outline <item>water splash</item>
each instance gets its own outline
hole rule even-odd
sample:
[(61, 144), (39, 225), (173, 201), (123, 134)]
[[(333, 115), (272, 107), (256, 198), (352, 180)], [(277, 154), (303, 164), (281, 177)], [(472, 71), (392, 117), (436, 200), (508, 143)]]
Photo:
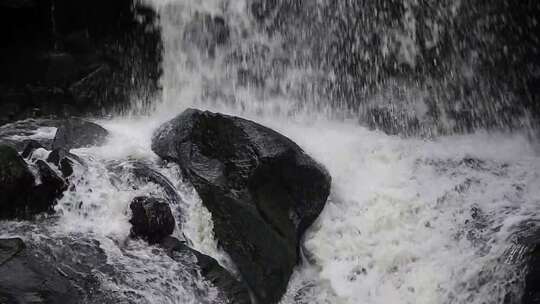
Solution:
[[(432, 7), (418, 1), (390, 1), (389, 7), (381, 6), (384, 2), (288, 1), (265, 1), (225, 1), (151, 0), (159, 15), (164, 47), (162, 93), (151, 115), (121, 117), (99, 122), (113, 134), (105, 146), (73, 151), (83, 157), (87, 166), (77, 166), (70, 180), (75, 186), (57, 205), (58, 217), (39, 224), (0, 222), (0, 235), (20, 235), (41, 245), (51, 241), (49, 236), (97, 240), (113, 273), (103, 271), (97, 274), (107, 289), (120, 298), (139, 303), (211, 303), (217, 300), (211, 286), (183, 270), (191, 265), (178, 265), (156, 248), (129, 238), (129, 201), (140, 194), (167, 196), (157, 184), (137, 182), (127, 169), (132, 162), (143, 162), (167, 178), (174, 185), (182, 203), (173, 211), (181, 227), (174, 232), (176, 237), (185, 237), (195, 249), (214, 257), (234, 273), (234, 265), (218, 247), (212, 232), (211, 216), (191, 187), (182, 180), (177, 167), (162, 165), (150, 149), (151, 133), (162, 123), (190, 106), (244, 116), (273, 128), (291, 138), (328, 168), (333, 178), (332, 193), (324, 211), (305, 236), (302, 248), (304, 260), (297, 268), (281, 303), (497, 303), (518, 298), (522, 277), (519, 262), (506, 257), (521, 232), (534, 230), (540, 222), (540, 172), (538, 151), (526, 137), (513, 133), (478, 131), (469, 134), (436, 136), (441, 133), (481, 129), (487, 126), (527, 125), (526, 114), (499, 116), (493, 113), (504, 113), (510, 100), (489, 92), (493, 83), (476, 75), (473, 53), (467, 58), (449, 56), (448, 61), (435, 64), (427, 59), (444, 59), (444, 47), (451, 32), (446, 26), (469, 6), (461, 1), (443, 1)], [(429, 73), (443, 76), (419, 82), (416, 77), (426, 71), (428, 63), (437, 67)], [(350, 58), (331, 52), (333, 47), (351, 48)], [(433, 13), (433, 20), (423, 20), (417, 11), (425, 9)], [(479, 90), (472, 93), (464, 89), (463, 82)], [(42, 129), (28, 136), (48, 136)], [(351, 28), (355, 15), (364, 18)], [(359, 64), (351, 72), (349, 59)], [(389, 134), (412, 135), (408, 139)], [(384, 129), (385, 133), (367, 127)]]

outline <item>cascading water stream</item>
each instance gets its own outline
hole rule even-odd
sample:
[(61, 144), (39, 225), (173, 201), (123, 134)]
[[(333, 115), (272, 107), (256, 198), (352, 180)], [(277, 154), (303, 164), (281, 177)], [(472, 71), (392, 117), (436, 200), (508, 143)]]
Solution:
[[(168, 196), (160, 185), (139, 181), (130, 169), (135, 164), (143, 164), (167, 178), (173, 184), (181, 201), (172, 209), (179, 224), (173, 235), (185, 239), (196, 249), (215, 258), (234, 273), (234, 265), (214, 240), (211, 217), (193, 189), (183, 181), (177, 165), (163, 166), (150, 148), (152, 132), (162, 123), (189, 107), (194, 107), (243, 116), (268, 126), (289, 137), (328, 168), (333, 179), (331, 195), (323, 212), (304, 237), (302, 248), (303, 262), (297, 267), (281, 304), (317, 303), (347, 304), (366, 303), (512, 303), (519, 299), (523, 278), (521, 260), (513, 255), (523, 249), (518, 240), (537, 229), (540, 217), (540, 158), (536, 147), (525, 134), (514, 132), (481, 130), (494, 119), (491, 107), (484, 116), (473, 112), (472, 117), (487, 117), (477, 130), (468, 134), (451, 134), (459, 122), (452, 120), (448, 106), (425, 90), (430, 84), (416, 85), (397, 77), (376, 85), (378, 92), (369, 92), (370, 101), (353, 109), (338, 96), (351, 88), (335, 89), (335, 84), (347, 77), (340, 69), (330, 70), (317, 51), (327, 51), (327, 41), (319, 42), (308, 35), (330, 35), (333, 29), (314, 23), (310, 34), (302, 23), (327, 18), (326, 13), (315, 8), (333, 5), (327, 1), (303, 2), (306, 15), (288, 17), (289, 31), (267, 29), (277, 26), (275, 20), (256, 21), (253, 1), (200, 0), (148, 0), (159, 14), (163, 43), (163, 68), (161, 99), (155, 101), (153, 112), (144, 116), (128, 116), (99, 121), (112, 135), (105, 146), (74, 150), (85, 161), (70, 179), (73, 186), (56, 205), (57, 217), (41, 219), (39, 223), (0, 222), (0, 237), (19, 236), (31, 240), (45, 252), (50, 251), (59, 259), (70, 254), (61, 244), (86, 246), (96, 252), (73, 259), (103, 258), (93, 273), (102, 284), (104, 303), (110, 294), (129, 303), (214, 303), (218, 300), (215, 288), (189, 271), (194, 265), (175, 263), (156, 247), (129, 238), (129, 202), (138, 195)], [(414, 16), (404, 12), (405, 28), (393, 25), (372, 29), (386, 34), (381, 53), (394, 53), (400, 66), (422, 66)], [(391, 130), (402, 128), (406, 136), (388, 135), (379, 130), (372, 130), (364, 119), (381, 102), (391, 102)], [(267, 16), (281, 13), (269, 4), (255, 11)], [(453, 12), (460, 1), (444, 1), (444, 11)], [(53, 136), (49, 129), (40, 129), (32, 138)], [(432, 43), (437, 44), (438, 25), (432, 24)], [(375, 56), (366, 52), (367, 59), (376, 61), (389, 55)], [(277, 1), (284, 10), (295, 10), (292, 5)], [(447, 80), (432, 85), (444, 91)], [(494, 107), (505, 105), (506, 99), (496, 99)], [(44, 159), (48, 152), (40, 151), (33, 157)], [(405, 11), (416, 2), (403, 0)], [(440, 107), (437, 116), (430, 113), (436, 105)], [(479, 112), (485, 104), (483, 100), (476, 105)], [(526, 121), (525, 113), (514, 120)], [(515, 122), (522, 127), (528, 123)]]
[[(534, 148), (526, 138), (518, 134), (479, 131), (468, 135), (455, 135), (429, 140), (388, 136), (379, 131), (370, 131), (357, 125), (354, 113), (325, 100), (330, 97), (318, 89), (334, 78), (336, 72), (317, 68), (314, 49), (324, 46), (325, 37), (313, 30), (315, 42), (306, 36), (302, 16), (320, 13), (315, 2), (303, 2), (296, 21), (273, 19), (290, 25), (285, 31), (269, 34), (253, 18), (253, 5), (264, 3), (271, 7), (273, 2), (227, 1), (167, 1), (160, 3), (154, 3), (160, 17), (164, 46), (163, 98), (155, 113), (166, 117), (190, 106), (246, 116), (269, 126), (292, 138), (327, 167), (333, 177), (332, 195), (325, 209), (304, 240), (305, 260), (294, 275), (283, 303), (495, 303), (518, 300), (523, 274), (518, 262), (513, 262), (508, 253), (525, 226), (538, 222), (538, 158)], [(417, 86), (401, 83), (397, 89), (382, 85), (363, 112), (369, 112), (369, 104), (397, 100), (406, 111), (397, 128), (407, 129), (407, 116), (428, 117), (430, 93)], [(392, 26), (377, 29), (390, 37), (398, 37), (397, 49), (388, 45), (387, 52), (397, 52), (397, 58), (410, 65), (421, 62), (415, 28), (415, 15), (404, 13), (403, 28)], [(441, 110), (435, 125), (449, 126), (461, 123), (451, 120), (440, 100), (435, 102)], [(438, 11), (456, 17), (460, 5), (457, 1), (449, 1)], [(498, 94), (491, 94), (489, 102), (503, 109), (507, 100)], [(274, 15), (281, 9), (295, 10), (288, 1), (274, 2)], [(416, 129), (417, 134), (434, 134), (437, 127), (427, 132)], [(225, 33), (228, 38), (221, 44), (216, 38)], [(478, 111), (491, 111), (483, 106), (478, 99)], [(489, 121), (491, 113), (475, 115)], [(413, 2), (403, 1), (412, 13)], [(450, 84), (439, 88), (449, 91), (454, 87)], [(442, 31), (432, 24), (431, 33)], [(470, 78), (474, 70), (462, 71)], [(443, 83), (458, 82), (445, 77)], [(305, 64), (308, 56), (314, 56), (311, 63)], [(434, 45), (438, 43), (436, 35), (432, 35)], [(264, 20), (268, 26), (274, 20)]]

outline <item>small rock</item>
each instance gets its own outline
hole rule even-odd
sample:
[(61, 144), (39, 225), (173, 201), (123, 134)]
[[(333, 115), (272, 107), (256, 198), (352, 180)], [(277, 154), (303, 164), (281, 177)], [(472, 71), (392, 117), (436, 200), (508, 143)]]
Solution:
[(57, 131), (52, 146), (53, 149), (63, 148), (67, 150), (85, 147), (100, 145), (104, 144), (109, 133), (109, 132), (97, 124), (79, 119), (68, 119)]
[(65, 178), (66, 178), (72, 175), (74, 171), (73, 168), (73, 163), (70, 159), (66, 158), (63, 158), (60, 162), (59, 168)]
[(21, 155), (23, 158), (27, 158), (31, 156), (34, 151), (40, 148), (44, 148), (40, 143), (35, 140), (28, 140), (24, 142), (26, 144), (24, 149)]
[(130, 222), (133, 226), (131, 230), (132, 235), (144, 238), (150, 243), (159, 243), (163, 238), (172, 234), (175, 227), (175, 220), (168, 203), (165, 200), (151, 197), (135, 197), (129, 206), (132, 211), (132, 216)]

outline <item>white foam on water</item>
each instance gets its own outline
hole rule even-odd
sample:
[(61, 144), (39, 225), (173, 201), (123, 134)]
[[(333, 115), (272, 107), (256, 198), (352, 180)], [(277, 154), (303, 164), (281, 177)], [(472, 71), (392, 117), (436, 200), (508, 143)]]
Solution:
[[(332, 177), (332, 193), (322, 214), (306, 234), (302, 247), (306, 261), (296, 269), (282, 303), (382, 303), (500, 303), (517, 285), (508, 284), (520, 279), (515, 265), (504, 263), (504, 256), (523, 223), (540, 220), (539, 203), (540, 159), (526, 137), (516, 134), (478, 132), (474, 134), (440, 137), (428, 140), (390, 136), (358, 126), (357, 122), (338, 122), (321, 119), (327, 115), (305, 115), (296, 108), (296, 101), (282, 96), (271, 96), (253, 89), (236, 87), (228, 81), (228, 66), (219, 62), (219, 51), (215, 59), (197, 57), (183, 49), (182, 30), (196, 12), (223, 15), (230, 22), (245, 22), (246, 1), (237, 1), (236, 10), (226, 9), (231, 1), (169, 1), (165, 4), (157, 0), (152, 2), (160, 13), (164, 48), (163, 100), (153, 116), (165, 121), (189, 106), (243, 116), (273, 128), (294, 140), (311, 155), (327, 167)], [(203, 213), (187, 225), (190, 236), (206, 254), (218, 256), (215, 245), (205, 246), (205, 239), (212, 235), (209, 216), (196, 198), (187, 199), (196, 201), (191, 210)], [(399, 34), (402, 59), (413, 67), (416, 62), (415, 24), (410, 14), (405, 14), (408, 32)], [(244, 40), (233, 35), (238, 23), (231, 30), (231, 44), (249, 48), (248, 42), (258, 41), (274, 50), (272, 42), (252, 29)], [(283, 81), (294, 89), (300, 87), (307, 71), (290, 69), (283, 75)], [(220, 96), (209, 102), (201, 96), (209, 92), (207, 88), (233, 95), (232, 101)], [(419, 107), (417, 111), (424, 113), (426, 107)], [(243, 17), (235, 20), (231, 15)]]
[[(354, 126), (334, 124), (308, 126), (275, 124), (275, 128), (291, 137), (325, 165), (333, 177), (332, 194), (323, 212), (306, 236), (304, 246), (307, 255), (314, 263), (306, 269), (313, 269), (308, 276), (293, 278), (289, 291), (289, 298), (313, 283), (311, 299), (304, 303), (499, 303), (512, 288), (506, 284), (515, 278), (511, 267), (499, 261), (511, 244), (513, 233), (517, 231), (521, 222), (540, 220), (540, 198), (537, 186), (540, 181), (540, 159), (524, 137), (501, 134), (475, 134), (440, 138), (435, 141), (396, 138)], [(297, 303), (286, 298), (282, 303)], [(313, 270), (319, 275), (313, 280)]]
[[(441, 137), (430, 140), (403, 138), (365, 129), (353, 123), (316, 120), (310, 121), (248, 115), (247, 117), (275, 129), (295, 141), (311, 155), (327, 167), (332, 177), (332, 193), (322, 214), (307, 233), (302, 246), (307, 260), (295, 272), (282, 303), (498, 303), (513, 287), (506, 283), (518, 278), (512, 265), (501, 262), (521, 224), (526, 221), (540, 221), (540, 193), (537, 186), (540, 182), (540, 158), (526, 138), (518, 134), (480, 132), (475, 134)], [(90, 220), (64, 214), (63, 229), (97, 232), (117, 241), (128, 237), (128, 203), (135, 195), (156, 191), (150, 186), (134, 190), (115, 189), (99, 172), (89, 171), (85, 176), (96, 176), (90, 185), (97, 190), (89, 194), (83, 186), (76, 193), (92, 197), (102, 208), (95, 211), (96, 219)], [(183, 183), (177, 167), (170, 165), (158, 170), (174, 183), (183, 202), (182, 232), (197, 250), (215, 257), (228, 268), (235, 269), (230, 260), (217, 246), (212, 229), (211, 216), (191, 187)], [(89, 168), (99, 168), (99, 163), (120, 158), (134, 158), (156, 161), (156, 157), (149, 149), (150, 136), (157, 123), (147, 123), (143, 120), (115, 120), (104, 124), (122, 140), (120, 145), (112, 140), (104, 147), (77, 151), (95, 161)]]
[(7, 138), (9, 138), (14, 140), (35, 139), (33, 140), (42, 139), (51, 139), (55, 136), (57, 128), (55, 127), (41, 127), (34, 130), (33, 130), (31, 134), (27, 135), (13, 135)]
[[(131, 214), (129, 203), (137, 196), (166, 197), (163, 189), (151, 182), (141, 182), (128, 171), (134, 161), (144, 163), (168, 177), (178, 189), (178, 194), (185, 198), (193, 194), (185, 193), (180, 177), (174, 174), (176, 168), (161, 168), (156, 164), (157, 156), (150, 150), (150, 140), (154, 127), (149, 119), (137, 119), (131, 118), (100, 122), (110, 133), (109, 139), (103, 146), (77, 149), (70, 151), (82, 158), (84, 164), (75, 164), (75, 173), (69, 179), (71, 186), (55, 207), (56, 212), (59, 217), (54, 223), (52, 234), (56, 237), (81, 237), (97, 240), (106, 254), (108, 263), (115, 271), (111, 274), (100, 274), (102, 286), (117, 298), (142, 303), (218, 303), (217, 291), (205, 281), (196, 275), (189, 257), (181, 263), (173, 260), (157, 247), (140, 240), (134, 240), (130, 238), (131, 225), (129, 221)], [(170, 206), (179, 224), (185, 206)], [(206, 226), (211, 227), (201, 211), (197, 209), (197, 215), (194, 219), (202, 218)], [(181, 239), (184, 232), (177, 228), (173, 234)], [(188, 203), (195, 205), (198, 201), (194, 198)], [(207, 241), (202, 244), (210, 245), (211, 241)], [(187, 212), (187, 216), (191, 219), (191, 214)]]

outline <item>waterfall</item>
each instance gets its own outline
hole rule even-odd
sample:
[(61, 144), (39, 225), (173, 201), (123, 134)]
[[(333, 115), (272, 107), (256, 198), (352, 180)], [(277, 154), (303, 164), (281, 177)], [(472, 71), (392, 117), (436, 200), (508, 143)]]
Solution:
[[(75, 186), (57, 203), (55, 219), (44, 217), (36, 223), (0, 221), (0, 237), (19, 236), (36, 244), (37, 248), (58, 258), (69, 254), (60, 244), (86, 246), (105, 256), (93, 273), (101, 283), (104, 303), (111, 296), (132, 303), (219, 303), (216, 288), (191, 272), (193, 264), (174, 264), (164, 253), (142, 241), (129, 239), (129, 202), (138, 195), (149, 194), (162, 198), (168, 195), (159, 185), (138, 180), (129, 168), (142, 163), (171, 181), (182, 201), (172, 211), (180, 225), (173, 234), (235, 273), (235, 265), (214, 239), (211, 216), (192, 187), (182, 179), (180, 169), (174, 164), (163, 165), (149, 147), (153, 130), (190, 106), (253, 119), (289, 137), (327, 168), (332, 177), (331, 195), (322, 213), (302, 239), (302, 261), (295, 270), (281, 304), (432, 303), (450, 304), (518, 303), (523, 289), (523, 260), (513, 255), (524, 248), (521, 240), (536, 232), (540, 219), (540, 157), (534, 137), (538, 117), (530, 98), (522, 94), (528, 74), (516, 70), (528, 56), (495, 26), (501, 20), (507, 4), (453, 0), (367, 0), (349, 1), (315, 0), (143, 0), (157, 12), (163, 47), (160, 91), (149, 110), (134, 98), (134, 113), (96, 121), (112, 134), (104, 146), (73, 150), (85, 161), (69, 180)], [(51, 138), (50, 128), (36, 130), (28, 138)], [(47, 158), (47, 150), (35, 153), (33, 161)], [(508, 62), (509, 54), (523, 56)]]

